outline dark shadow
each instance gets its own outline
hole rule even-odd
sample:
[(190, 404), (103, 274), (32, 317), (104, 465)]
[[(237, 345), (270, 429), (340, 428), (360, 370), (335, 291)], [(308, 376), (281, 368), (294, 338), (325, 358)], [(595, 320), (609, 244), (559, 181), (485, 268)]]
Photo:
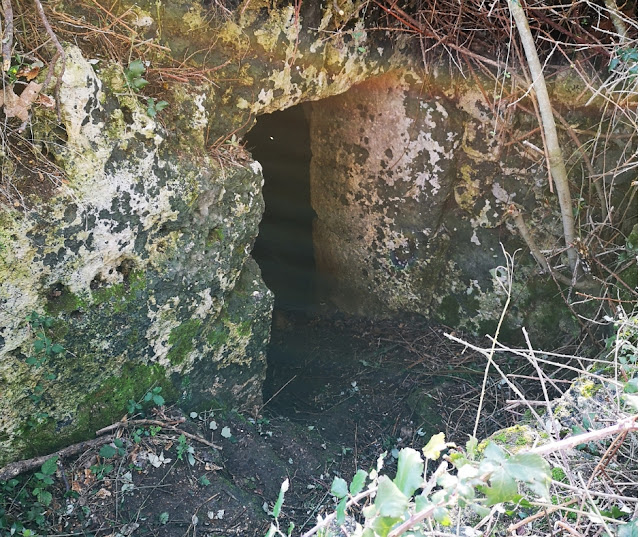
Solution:
[(280, 310), (293, 310), (307, 313), (313, 310), (315, 269), (312, 235), (312, 223), (315, 213), (311, 207), (310, 198), (309, 167), (311, 155), (308, 123), (302, 104), (288, 109), (259, 117), (255, 126), (246, 136), (247, 147), (257, 161), (262, 165), (265, 181), (263, 192), (266, 207), (252, 255), (260, 265), (264, 280), (275, 295), (275, 309)]

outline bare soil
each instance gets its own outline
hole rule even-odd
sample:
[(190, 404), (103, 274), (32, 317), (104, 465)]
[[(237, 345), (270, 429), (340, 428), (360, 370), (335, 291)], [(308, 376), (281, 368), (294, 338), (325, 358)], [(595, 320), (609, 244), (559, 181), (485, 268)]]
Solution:
[[(184, 417), (177, 409), (160, 408), (147, 418), (161, 422), (164, 426), (128, 421), (118, 429), (120, 453), (105, 459), (97, 448), (74, 459), (62, 460), (52, 488), (55, 497), (46, 512), (47, 535), (139, 536), (180, 537), (189, 535), (262, 536), (270, 525), (269, 515), (284, 479), (291, 481), (280, 520), (295, 522), (297, 531), (314, 525), (317, 514), (331, 508), (330, 486), (335, 475), (349, 479), (358, 468), (370, 469), (379, 455), (386, 451), (389, 466), (393, 465), (393, 451), (405, 446), (422, 447), (433, 433), (443, 430), (450, 439), (464, 442), (473, 425), (478, 391), (484, 368), (477, 357), (442, 337), (443, 329), (415, 319), (377, 323), (331, 316), (309, 318), (299, 314), (278, 311), (274, 319), (268, 376), (264, 390), (265, 405), (255, 417), (217, 410)], [(483, 434), (508, 422), (492, 418), (490, 411)], [(17, 516), (20, 501), (10, 505)]]

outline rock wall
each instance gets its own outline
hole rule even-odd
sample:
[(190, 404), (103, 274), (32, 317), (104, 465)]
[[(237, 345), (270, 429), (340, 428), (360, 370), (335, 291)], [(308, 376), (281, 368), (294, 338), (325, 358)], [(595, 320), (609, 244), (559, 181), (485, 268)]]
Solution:
[[(19, 194), (16, 204), (3, 204), (0, 218), (0, 464), (91, 436), (94, 430), (123, 417), (129, 400), (138, 400), (157, 385), (166, 399), (188, 409), (225, 405), (246, 409), (259, 406), (273, 299), (250, 255), (263, 209), (261, 168), (236, 141), (252, 127), (255, 116), (312, 100), (312, 204), (317, 213), (315, 246), (327, 293), (345, 311), (363, 314), (418, 313), (479, 332), (494, 325), (505, 297), (494, 275), (503, 261), (501, 242), (511, 253), (523, 245), (504, 213), (505, 205), (515, 200), (529, 211), (541, 246), (558, 247), (561, 232), (543, 172), (527, 155), (502, 150), (505, 140), (498, 137), (482, 92), (470, 82), (435, 67), (428, 75), (414, 66), (410, 45), (369, 31), (353, 2), (302, 3), (303, 11), (251, 1), (234, 17), (220, 17), (211, 6), (185, 1), (166, 4), (122, 2), (122, 20), (156, 47), (149, 48), (150, 68), (160, 73), (154, 83), (170, 106), (155, 116), (147, 110), (147, 98), (128, 87), (123, 67), (104, 58), (88, 63), (93, 53), (67, 45), (67, 62), (59, 93), (60, 122), (55, 112), (34, 105), (30, 126), (34, 147), (60, 168), (59, 179), (50, 184), (3, 154), (1, 165)], [(567, 317), (548, 309), (556, 289), (539, 285), (528, 253), (519, 254), (512, 327), (524, 322), (555, 331)], [(70, 16), (86, 17), (82, 3), (58, 6)], [(41, 321), (26, 322), (35, 311)], [(483, 81), (485, 94), (494, 82)]]

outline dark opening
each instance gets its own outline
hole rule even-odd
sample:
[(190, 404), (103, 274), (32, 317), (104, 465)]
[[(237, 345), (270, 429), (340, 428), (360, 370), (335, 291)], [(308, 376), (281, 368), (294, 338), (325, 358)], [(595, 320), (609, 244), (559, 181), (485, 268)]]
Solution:
[(315, 213), (311, 207), (310, 196), (309, 167), (311, 155), (308, 123), (303, 106), (299, 105), (288, 109), (259, 117), (255, 126), (246, 136), (247, 146), (256, 160), (262, 165), (265, 181), (263, 192), (266, 207), (253, 252), (254, 257), (261, 267), (263, 277), (268, 287), (275, 293), (275, 310), (291, 310), (308, 313), (314, 305), (314, 279), (315, 267), (312, 237), (312, 223)]

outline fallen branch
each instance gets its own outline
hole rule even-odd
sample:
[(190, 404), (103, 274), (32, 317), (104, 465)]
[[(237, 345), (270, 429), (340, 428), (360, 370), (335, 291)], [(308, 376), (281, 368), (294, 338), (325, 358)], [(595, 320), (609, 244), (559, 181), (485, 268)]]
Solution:
[(222, 450), (222, 447), (207, 440), (200, 436), (184, 431), (172, 424), (177, 423), (182, 423), (186, 420), (182, 419), (168, 422), (157, 420), (145, 419), (125, 421), (121, 421), (96, 431), (96, 435), (100, 435), (121, 428), (125, 428), (130, 426), (149, 425), (155, 425), (167, 430), (173, 431), (183, 435), (187, 438), (197, 441), (214, 449)]
[(529, 453), (545, 455), (558, 451), (563, 451), (575, 447), (575, 446), (608, 437), (621, 432), (638, 430), (637, 420), (639, 416), (635, 415), (621, 420), (614, 425), (601, 429), (566, 438), (565, 439), (540, 446), (527, 451)]
[(55, 456), (62, 458), (77, 454), (86, 450), (94, 448), (112, 442), (116, 436), (110, 435), (74, 444), (66, 447), (56, 452), (50, 454), (11, 463), (0, 469), (0, 482), (9, 480), (23, 473), (38, 467), (51, 458)]

